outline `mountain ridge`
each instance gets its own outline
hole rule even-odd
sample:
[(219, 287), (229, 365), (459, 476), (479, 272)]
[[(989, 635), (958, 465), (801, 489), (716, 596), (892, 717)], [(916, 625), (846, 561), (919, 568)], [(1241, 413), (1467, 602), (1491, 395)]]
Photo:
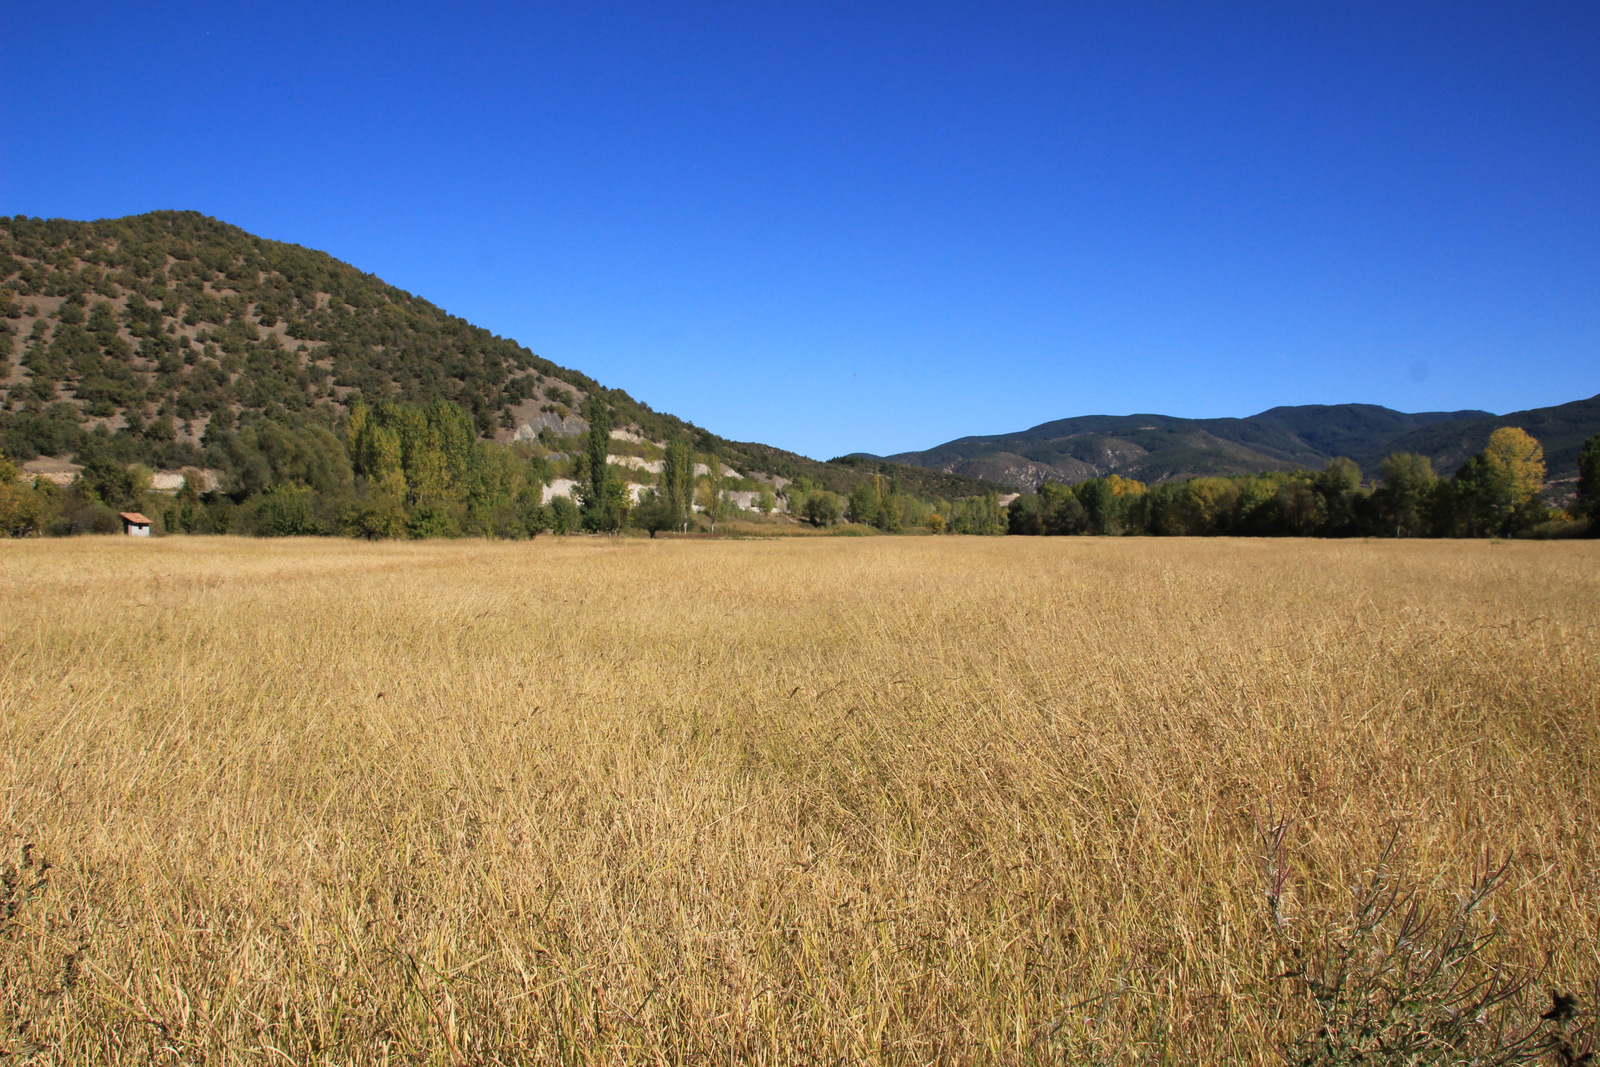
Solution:
[(1028, 491), (1047, 480), (1077, 482), (1114, 473), (1151, 483), (1201, 476), (1220, 476), (1319, 467), (1339, 455), (1355, 460), (1369, 476), (1388, 453), (1402, 450), (1427, 455), (1442, 473), (1451, 473), (1486, 444), (1490, 432), (1501, 426), (1519, 425), (1544, 443), (1552, 483), (1575, 478), (1579, 450), (1585, 437), (1600, 432), (1600, 397), (1501, 415), (1476, 409), (1409, 413), (1367, 403), (1278, 406), (1248, 417), (1191, 419), (1151, 413), (1077, 416), (1045, 422), (1018, 432), (961, 437), (927, 449), (874, 458), (985, 478)]

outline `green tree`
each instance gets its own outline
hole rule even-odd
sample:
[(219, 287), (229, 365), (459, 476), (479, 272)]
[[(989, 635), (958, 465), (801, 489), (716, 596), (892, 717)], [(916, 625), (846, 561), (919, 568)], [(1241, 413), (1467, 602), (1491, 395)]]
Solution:
[(569, 495), (562, 494), (554, 496), (546, 506), (549, 514), (550, 528), (555, 534), (566, 534), (580, 528), (582, 521), (581, 511)]
[[(1090, 517), (1074, 487), (1059, 482), (1049, 481), (1040, 485), (1037, 493), (1040, 504), (1041, 533), (1052, 536), (1074, 535), (1090, 532)], [(974, 528), (969, 506), (968, 513), (958, 513), (954, 524), (956, 532), (969, 533), (982, 533), (982, 529)]]
[(405, 503), (405, 486), (403, 476), (397, 469), (367, 488), (365, 494), (350, 501), (340, 515), (339, 524), (341, 531), (350, 536), (362, 537), (370, 540), (399, 538), (405, 536), (408, 530), (408, 516)]
[(866, 525), (874, 525), (878, 521), (881, 503), (879, 492), (874, 480), (859, 484), (850, 494), (848, 506), (848, 516), (851, 522)]
[(608, 462), (612, 425), (612, 414), (608, 405), (597, 394), (590, 394), (584, 401), (582, 413), (589, 425), (584, 460), (584, 477), (579, 489), (583, 528), (598, 532), (613, 532), (621, 526), (622, 516), (619, 512), (613, 478)]
[(506, 447), (487, 441), (477, 443), (477, 456), (467, 472), (464, 489), (470, 532), (490, 536), (510, 528), (509, 519), (518, 493), (526, 476), (527, 466)]
[(637, 527), (648, 531), (653, 539), (660, 532), (677, 529), (678, 525), (664, 493), (660, 488), (644, 490), (632, 511), (631, 522)]
[(19, 481), (17, 468), (4, 455), (0, 453), (0, 537), (23, 537), (39, 533), (49, 519), (51, 499), (47, 493), (40, 491), (39, 487), (27, 485)]
[(706, 456), (707, 472), (700, 486), (700, 508), (710, 523), (711, 532), (715, 532), (717, 523), (726, 511), (726, 499), (724, 495), (724, 478), (720, 456), (714, 451)]
[(1521, 527), (1542, 520), (1544, 511), (1538, 504), (1537, 495), (1542, 488), (1545, 470), (1542, 445), (1519, 428), (1503, 427), (1494, 431), (1484, 452), (1474, 455), (1452, 478), (1449, 492), (1441, 497), (1441, 511), (1448, 514), (1448, 525), (1453, 532), (1469, 536), (1508, 535)]
[(1383, 460), (1379, 467), (1382, 485), (1374, 494), (1379, 513), (1387, 527), (1392, 527), (1396, 537), (1417, 536), (1425, 531), (1424, 510), (1438, 480), (1429, 457), (1408, 453), (1394, 453)]
[(1321, 498), (1323, 515), (1320, 532), (1329, 535), (1347, 535), (1355, 531), (1356, 523), (1355, 505), (1361, 491), (1362, 476), (1359, 466), (1353, 461), (1344, 457), (1337, 457), (1328, 461), (1314, 480), (1315, 491)]
[(88, 458), (73, 483), (82, 495), (113, 510), (130, 510), (142, 505), (142, 492), (148, 485), (141, 486), (140, 472), (133, 467), (119, 462), (107, 454), (98, 454)]
[(309, 486), (282, 484), (270, 486), (255, 499), (254, 525), (256, 534), (263, 536), (309, 536), (328, 532), (318, 513), (316, 495)]
[[(948, 527), (951, 533), (985, 535), (1003, 534), (1007, 531), (1006, 518), (999, 504), (998, 495), (992, 492), (982, 497), (969, 497), (951, 503)], [(1063, 486), (1062, 491), (1072, 499), (1072, 504), (1081, 514), (1081, 506), (1072, 495), (1070, 489)], [(1046, 503), (1044, 509), (1048, 512), (1050, 504)], [(1047, 528), (1044, 532), (1052, 532)]]
[(814, 526), (820, 527), (834, 524), (839, 521), (843, 511), (843, 503), (837, 495), (829, 491), (816, 488), (804, 500), (801, 511), (802, 517)]
[(694, 451), (688, 438), (680, 437), (673, 440), (667, 447), (660, 477), (658, 497), (663, 519), (668, 523), (663, 529), (687, 530), (692, 508), (694, 484)]
[[(1038, 536), (1044, 534), (1043, 508), (1040, 496), (1035, 493), (1020, 495), (1008, 505), (1006, 510), (1008, 533), (1021, 536)], [(946, 524), (941, 518), (941, 528)]]
[(1575, 508), (1577, 513), (1588, 518), (1590, 523), (1589, 531), (1592, 536), (1600, 536), (1600, 433), (1587, 439), (1583, 445), (1579, 460), (1579, 475)]

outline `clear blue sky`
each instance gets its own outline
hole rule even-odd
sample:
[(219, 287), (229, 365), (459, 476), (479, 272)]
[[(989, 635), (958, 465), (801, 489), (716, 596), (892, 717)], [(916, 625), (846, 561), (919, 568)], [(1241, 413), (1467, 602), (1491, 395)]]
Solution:
[(1600, 393), (1600, 4), (1437, 3), (849, 3), (97, 4), (0, 2), (0, 213), (97, 219), (160, 208), (197, 209), (264, 236), (320, 248), (557, 361), (723, 434), (824, 457), (855, 450), (887, 453), (1084, 413), (1247, 414), (1278, 404), (1363, 401), (1413, 410), (1479, 407), (1501, 412)]

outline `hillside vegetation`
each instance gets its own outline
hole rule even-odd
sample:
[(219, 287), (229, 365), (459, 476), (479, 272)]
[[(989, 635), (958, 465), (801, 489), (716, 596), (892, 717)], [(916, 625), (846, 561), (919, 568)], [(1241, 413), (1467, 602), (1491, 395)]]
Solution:
[(903, 538), (761, 542), (542, 539), (534, 544), (166, 539), (0, 541), (0, 745), (7, 754), (0, 866), (0, 1049), (37, 1063), (640, 1064), (1575, 1064), (1593, 1033), (1594, 981), (1600, 970), (1600, 543)]
[(896, 478), (910, 494), (927, 499), (979, 496), (1002, 487), (959, 476), (887, 463), (870, 471), (819, 462), (761, 444), (728, 441), (553, 362), (321, 252), (265, 239), (194, 212), (158, 212), (98, 222), (0, 218), (0, 452), (19, 462), (43, 456), (107, 456), (156, 468), (209, 467), (229, 471), (239, 462), (228, 435), (265, 420), (294, 429), (337, 427), (354, 398), (420, 404), (448, 401), (467, 412), (479, 436), (503, 440), (552, 428), (569, 437), (587, 428), (576, 412), (590, 395), (605, 401), (618, 425), (659, 444), (687, 436), (701, 454), (715, 453), (741, 475), (773, 481), (804, 478), (828, 490), (846, 495), (876, 472)]

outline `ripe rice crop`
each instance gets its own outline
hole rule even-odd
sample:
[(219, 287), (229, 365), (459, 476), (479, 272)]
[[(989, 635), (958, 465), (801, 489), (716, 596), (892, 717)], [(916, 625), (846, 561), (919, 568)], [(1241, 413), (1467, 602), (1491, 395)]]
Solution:
[[(707, 542), (543, 538), (525, 543), (75, 539), (0, 543), (0, 834), (0, 1050), (39, 1063), (1243, 1063), (1316, 1062), (1340, 1011), (1356, 1020), (1395, 980), (1328, 995), (1330, 966), (1367, 974), (1382, 957), (1502, 983), (1505, 999), (1450, 1016), (1472, 1042), (1510, 1041), (1491, 1027), (1539, 1027), (1553, 990), (1576, 998), (1581, 1028), (1600, 966), (1600, 544), (1039, 538), (893, 538)], [(1372, 911), (1388, 889), (1432, 923), (1398, 927), (1405, 910)]]

